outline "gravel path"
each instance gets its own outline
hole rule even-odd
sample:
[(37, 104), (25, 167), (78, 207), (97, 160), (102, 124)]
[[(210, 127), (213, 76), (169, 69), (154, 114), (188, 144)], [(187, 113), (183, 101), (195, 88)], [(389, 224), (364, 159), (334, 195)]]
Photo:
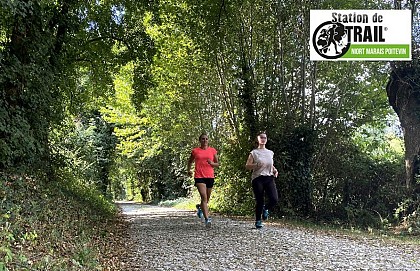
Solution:
[(420, 247), (415, 245), (404, 245), (386, 244), (376, 239), (351, 238), (347, 236), (323, 233), (305, 229), (295, 229), (287, 228), (278, 223), (270, 222), (262, 229), (258, 230), (253, 228), (253, 221), (237, 220), (217, 216), (213, 217), (213, 223), (210, 229), (204, 227), (203, 223), (196, 217), (195, 212), (175, 209), (130, 203), (119, 203), (126, 218), (130, 223), (128, 235), (131, 244), (127, 246), (130, 250), (125, 264), (128, 270), (139, 270), (143, 271), (156, 270), (285, 270), (379, 270), (383, 271), (394, 270), (420, 270)]

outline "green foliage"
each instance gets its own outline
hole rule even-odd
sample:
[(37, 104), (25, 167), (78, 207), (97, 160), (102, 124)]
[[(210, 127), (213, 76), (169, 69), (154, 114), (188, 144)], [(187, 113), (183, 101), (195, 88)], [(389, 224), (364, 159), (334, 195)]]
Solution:
[[(208, 131), (213, 144), (219, 151), (222, 166), (217, 171), (217, 184), (214, 190), (214, 208), (219, 211), (227, 211), (239, 214), (251, 214), (253, 209), (253, 198), (248, 174), (243, 167), (250, 147), (249, 139), (255, 129), (266, 129), (271, 140), (267, 146), (275, 151), (276, 166), (282, 169), (278, 182), (282, 202), (275, 214), (311, 215), (332, 221), (339, 218), (349, 224), (378, 224), (377, 220), (390, 221), (389, 215), (404, 195), (398, 179), (401, 161), (400, 152), (389, 144), (399, 145), (398, 138), (390, 133), (385, 136), (384, 125), (391, 111), (383, 88), (388, 76), (388, 67), (378, 62), (349, 63), (341, 62), (308, 63), (307, 44), (309, 29), (309, 9), (314, 8), (333, 8), (338, 2), (302, 3), (298, 5), (291, 0), (271, 5), (264, 1), (231, 1), (222, 5), (211, 1), (177, 1), (167, 0), (150, 10), (138, 24), (150, 38), (155, 55), (149, 67), (135, 64), (123, 66), (115, 81), (115, 99), (108, 107), (101, 109), (108, 121), (116, 124), (116, 134), (120, 140), (118, 162), (113, 171), (112, 177), (117, 192), (126, 187), (126, 195), (130, 198), (149, 200), (167, 198), (187, 192), (191, 185), (184, 172), (190, 149), (194, 146), (196, 136), (202, 131)], [(372, 1), (348, 1), (339, 4), (352, 8), (363, 8), (378, 5)], [(298, 26), (301, 31), (284, 31)], [(165, 191), (172, 189), (172, 195)]]
[(177, 154), (167, 149), (163, 149), (154, 155), (145, 159), (141, 160), (137, 172), (140, 183), (140, 187), (142, 188), (142, 198), (146, 201), (159, 201), (165, 199), (175, 199), (179, 197), (185, 197), (187, 194), (187, 188), (190, 182), (184, 172), (179, 169), (185, 167), (185, 160), (179, 158)]
[(245, 164), (249, 153), (252, 149), (251, 145), (247, 142), (246, 138), (243, 137), (240, 144), (234, 144), (234, 141), (229, 142), (232, 144), (226, 144), (223, 148), (223, 154), (219, 157), (221, 161), (221, 167), (216, 177), (216, 183), (212, 197), (212, 207), (218, 211), (234, 215), (250, 215), (254, 213), (254, 205), (255, 205), (251, 182), (251, 173), (245, 170)]
[(13, 260), (14, 256), (12, 250), (12, 244), (14, 243), (15, 239), (12, 231), (11, 230), (11, 226), (9, 222), (8, 221), (10, 217), (10, 215), (6, 213), (3, 214), (3, 210), (0, 219), (0, 269), (1, 271), (5, 271), (9, 270), (5, 267)]
[(278, 182), (281, 189), (281, 199), (284, 205), (279, 208), (292, 209), (295, 214), (306, 216), (312, 214), (312, 171), (311, 167), (313, 160), (317, 137), (316, 132), (309, 127), (297, 127), (287, 132), (280, 138), (274, 138), (277, 142), (272, 148), (276, 154), (276, 163), (281, 171)]
[(322, 159), (318, 157), (319, 169), (314, 177), (314, 204), (318, 217), (330, 221), (339, 220), (354, 226), (388, 227), (388, 223), (395, 222), (391, 215), (393, 211), (398, 205), (401, 200), (406, 196), (406, 191), (402, 185), (400, 177), (403, 170), (401, 160), (397, 160), (373, 159), (370, 155), (363, 152), (349, 141), (341, 140), (340, 144), (328, 146), (325, 150)]
[[(122, 67), (114, 82), (116, 87), (115, 100), (107, 107), (101, 109), (107, 121), (115, 123), (115, 132), (120, 142), (118, 149), (120, 153), (118, 160), (118, 165), (113, 173), (113, 180), (124, 179), (128, 198), (137, 198), (145, 201), (149, 201), (172, 198), (187, 194), (190, 183), (185, 172), (186, 165), (191, 149), (196, 144), (198, 135), (203, 131), (212, 131), (214, 125), (219, 125), (218, 120), (222, 121), (216, 95), (212, 96), (204, 94), (213, 92), (214, 88), (210, 82), (215, 80), (210, 70), (202, 66), (202, 60), (203, 56), (184, 32), (180, 32), (178, 27), (174, 22), (177, 13), (166, 13), (167, 9), (184, 9), (174, 1), (161, 6), (163, 15), (159, 16), (152, 12), (147, 13), (143, 20), (138, 23), (152, 39), (153, 46), (159, 51), (150, 67), (140, 73), (135, 64), (130, 64)], [(217, 132), (212, 132), (209, 136), (215, 139), (216, 148), (218, 141)], [(144, 87), (135, 80), (145, 80)], [(124, 172), (125, 177), (121, 178), (120, 172)], [(153, 94), (149, 95), (152, 90)]]
[(397, 128), (394, 123), (390, 128), (380, 127), (376, 127), (369, 125), (364, 125), (357, 131), (355, 131), (354, 142), (360, 149), (364, 153), (371, 156), (374, 159), (392, 161), (396, 162), (400, 161), (404, 153), (404, 143), (402, 139), (398, 137), (392, 129), (396, 129)]
[(48, 115), (57, 116), (53, 112), (54, 107), (52, 101), (57, 93), (48, 87), (54, 85), (54, 76), (48, 62), (49, 52), (52, 41), (47, 32), (42, 31), (46, 17), (44, 11), (44, 5), (35, 2), (9, 1), (2, 1), (2, 9), (7, 19), (3, 21), (0, 27), (4, 32), (6, 37), (2, 40), (2, 46), (0, 62), (0, 81), (2, 100), (0, 104), (0, 127), (1, 139), (0, 156), (3, 162), (0, 166), (2, 170), (9, 169), (30, 170), (43, 164), (40, 160), (44, 160), (48, 149), (46, 145), (48, 126), (52, 118), (43, 118)]
[(214, 189), (214, 191), (212, 194), (211, 207), (218, 212), (233, 215), (250, 215), (254, 214), (254, 205), (255, 207), (254, 197), (251, 184), (250, 176), (243, 177), (235, 175), (228, 178), (222, 175), (217, 178), (217, 185)]
[(74, 123), (63, 123), (63, 126), (59, 127), (51, 134), (50, 139), (52, 146), (52, 153), (56, 159), (56, 167), (65, 165), (62, 170), (68, 172), (83, 183), (94, 186), (105, 195), (110, 192), (110, 179), (109, 175), (114, 159), (117, 139), (113, 132), (114, 128), (112, 124), (105, 122), (100, 113), (96, 112), (88, 113), (75, 118)]
[(103, 233), (109, 220), (115, 216), (116, 210), (114, 205), (97, 192), (95, 188), (89, 187), (74, 180), (69, 176), (64, 176), (66, 180), (57, 179), (52, 183), (46, 183), (40, 179), (14, 176), (14, 177), (2, 175), (0, 181), (1, 188), (0, 221), (0, 270), (101, 270), (105, 261), (100, 253), (106, 252), (103, 244), (97, 242), (96, 238), (101, 234), (105, 240), (110, 237)]
[[(191, 195), (192, 181), (185, 172), (188, 157), (202, 131), (208, 132), (212, 145), (218, 149), (221, 166), (217, 171), (212, 207), (215, 211), (251, 215), (254, 204), (249, 173), (243, 168), (251, 146), (249, 141), (256, 129), (266, 129), (270, 139), (267, 147), (275, 151), (275, 164), (280, 170), (278, 181), (281, 203), (273, 215), (290, 214), (355, 225), (384, 227), (396, 221), (402, 221), (414, 233), (418, 232), (418, 200), (408, 201), (400, 181), (402, 144), (399, 138), (383, 128), (390, 111), (384, 87), (389, 67), (379, 62), (312, 62), (308, 61), (309, 10), (315, 8), (388, 8), (387, 4), (374, 1), (240, 1), (179, 0), (151, 1), (22, 1), (2, 0), (0, 12), (0, 171), (37, 171), (55, 181), (55, 176), (61, 177), (60, 186), (40, 191), (35, 181), (28, 182), (41, 194), (33, 195), (25, 178), (6, 183), (0, 195), (2, 202), (0, 244), (0, 270), (11, 262), (29, 265), (31, 260), (26, 251), (13, 251), (11, 240), (38, 245), (44, 241), (38, 228), (22, 231), (11, 224), (17, 221), (31, 225), (35, 220), (31, 215), (25, 220), (23, 213), (43, 213), (37, 219), (45, 224), (55, 242), (64, 233), (82, 238), (69, 261), (58, 259), (59, 249), (54, 247), (34, 264), (41, 269), (94, 268), (99, 265), (93, 248), (85, 244), (89, 233), (76, 232), (84, 221), (60, 213), (54, 225), (70, 223), (73, 230), (67, 231), (63, 227), (49, 228), (55, 209), (43, 209), (41, 205), (53, 206), (52, 199), (63, 198), (62, 210), (73, 204), (81, 209), (89, 206), (98, 213), (112, 214), (114, 210), (108, 201), (108, 197), (136, 199), (146, 201), (175, 200)], [(21, 195), (11, 199), (13, 185), (23, 191)], [(18, 202), (25, 196), (31, 199), (26, 208)]]
[[(25, 171), (39, 169), (50, 173), (50, 161), (49, 130), (59, 124), (67, 117), (85, 112), (97, 110), (114, 93), (113, 76), (121, 66), (133, 60), (137, 70), (147, 69), (147, 64), (154, 53), (153, 46), (143, 28), (137, 27), (137, 20), (149, 8), (146, 4), (140, 8), (129, 1), (95, 1), (91, 2), (75, 1), (65, 3), (50, 1), (15, 1), (3, 0), (1, 4), (1, 21), (0, 81), (2, 100), (0, 104), (0, 155), (1, 161), (0, 168), (13, 170), (20, 169)], [(142, 80), (136, 78), (136, 86), (144, 84)]]
[(401, 202), (395, 210), (394, 217), (400, 222), (398, 227), (396, 227), (396, 231), (401, 234), (416, 235), (420, 235), (420, 198), (417, 194), (417, 198), (410, 198), (405, 200)]
[[(15, 166), (20, 170), (29, 170), (32, 165), (36, 164), (37, 158), (41, 154), (36, 141), (33, 136), (33, 133), (29, 124), (21, 110), (14, 110), (11, 112), (7, 110), (7, 107), (1, 106), (5, 104), (2, 100), (0, 103), (0, 132), (3, 136), (0, 142), (0, 168), (5, 169)], [(7, 138), (6, 135), (10, 135)]]

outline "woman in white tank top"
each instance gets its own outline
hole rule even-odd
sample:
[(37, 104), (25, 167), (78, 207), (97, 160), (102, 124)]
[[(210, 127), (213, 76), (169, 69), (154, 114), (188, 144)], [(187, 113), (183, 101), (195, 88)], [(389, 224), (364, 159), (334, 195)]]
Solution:
[[(258, 147), (250, 152), (245, 166), (247, 170), (252, 170), (252, 186), (256, 202), (255, 209), (255, 216), (256, 220), (255, 224), (256, 228), (262, 228), (262, 220), (266, 220), (269, 214), (269, 210), (273, 208), (278, 202), (278, 194), (274, 178), (277, 177), (278, 173), (277, 169), (275, 168), (273, 159), (274, 153), (265, 147), (267, 140), (267, 136), (265, 132), (261, 132), (257, 135)], [(265, 195), (267, 199), (267, 204), (265, 204)]]

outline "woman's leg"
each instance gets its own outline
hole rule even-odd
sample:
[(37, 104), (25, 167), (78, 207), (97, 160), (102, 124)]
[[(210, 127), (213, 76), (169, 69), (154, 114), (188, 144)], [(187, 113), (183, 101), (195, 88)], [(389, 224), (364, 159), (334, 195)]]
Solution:
[(209, 202), (212, 190), (212, 188), (207, 188), (207, 205)]
[(207, 188), (205, 183), (196, 183), (197, 188), (200, 195), (201, 201), (201, 208), (203, 212), (204, 218), (207, 219), (208, 217), (208, 202), (209, 196), (207, 192), (208, 189)]
[(271, 210), (278, 202), (278, 193), (275, 182), (274, 177), (270, 176), (271, 177), (267, 177), (267, 179), (264, 183), (264, 188), (268, 200), (267, 201), (266, 209)]
[(253, 180), (252, 181), (252, 186), (256, 203), (255, 208), (255, 215), (256, 221), (257, 221), (261, 220), (264, 203), (264, 188), (261, 181), (260, 180), (259, 181), (260, 177), (258, 177)]
[(207, 204), (209, 203), (212, 190), (212, 189), (214, 185), (214, 178), (206, 178), (205, 181), (206, 186), (207, 190)]

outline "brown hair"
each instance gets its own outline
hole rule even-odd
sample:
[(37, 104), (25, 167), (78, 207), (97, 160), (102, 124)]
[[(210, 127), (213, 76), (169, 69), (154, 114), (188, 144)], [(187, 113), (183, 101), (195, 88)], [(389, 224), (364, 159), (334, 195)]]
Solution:
[(253, 142), (254, 148), (258, 148), (259, 144), (258, 140), (258, 136), (260, 136), (262, 134), (267, 134), (265, 130), (260, 130), (256, 135), (254, 138)]
[(199, 142), (203, 136), (207, 136), (208, 137), (207, 133), (202, 133), (199, 137)]
[(262, 130), (258, 132), (256, 136), (256, 138), (262, 134), (267, 134), (265, 130)]

